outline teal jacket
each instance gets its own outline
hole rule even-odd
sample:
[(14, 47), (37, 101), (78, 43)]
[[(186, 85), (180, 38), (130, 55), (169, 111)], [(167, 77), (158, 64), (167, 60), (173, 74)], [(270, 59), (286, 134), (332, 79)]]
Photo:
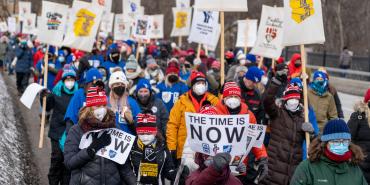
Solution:
[(337, 163), (329, 159), (322, 155), (320, 162), (311, 162), (308, 160), (302, 161), (296, 169), (294, 174), (291, 180), (290, 185), (367, 185), (366, 181), (361, 170), (358, 165), (355, 165), (348, 162), (341, 163)]

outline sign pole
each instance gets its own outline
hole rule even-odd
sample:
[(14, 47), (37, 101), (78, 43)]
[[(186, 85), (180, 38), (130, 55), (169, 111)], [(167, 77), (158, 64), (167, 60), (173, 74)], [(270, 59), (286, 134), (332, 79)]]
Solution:
[(182, 44), (182, 36), (179, 36), (178, 41), (178, 47), (181, 48)]
[(224, 83), (225, 79), (225, 66), (224, 51), (225, 51), (224, 47), (225, 43), (223, 42), (225, 42), (224, 27), (224, 13), (222, 10), (220, 13), (221, 35), (221, 46), (220, 50), (221, 54), (220, 52), (221, 62), (221, 71), (220, 69), (221, 77), (221, 87)]
[[(47, 96), (43, 97), (42, 106), (42, 110), (41, 125), (40, 129), (39, 144), (38, 148), (43, 148), (44, 132), (45, 128), (46, 112), (46, 97)], [(44, 87), (47, 87), (47, 83), (48, 79), (47, 80), (48, 74), (48, 60), (49, 45), (47, 45), (46, 51), (44, 57), (44, 78), (43, 76)]]
[(139, 51), (140, 46), (141, 48), (141, 40), (138, 40), (138, 44), (136, 50), (136, 61), (138, 62), (140, 54)]
[(263, 65), (264, 57), (260, 57), (260, 62), (259, 60), (258, 68), (260, 68), (261, 69)]
[[(301, 54), (302, 68), (302, 72), (303, 80), (302, 78), (303, 83), (303, 87), (304, 103), (304, 114), (305, 122), (309, 122), (308, 102), (308, 98), (307, 83), (307, 79), (308, 77), (306, 71), (306, 56), (305, 47), (302, 43), (302, 45), (300, 45)], [(308, 132), (305, 132), (306, 146), (307, 152), (310, 144), (310, 137)], [(308, 157), (308, 151), (307, 153), (307, 159)]]
[(244, 54), (247, 54), (248, 48), (248, 44), (247, 46), (248, 40), (248, 34), (249, 30), (248, 21), (250, 19), (246, 18), (246, 26), (245, 37), (245, 41)]

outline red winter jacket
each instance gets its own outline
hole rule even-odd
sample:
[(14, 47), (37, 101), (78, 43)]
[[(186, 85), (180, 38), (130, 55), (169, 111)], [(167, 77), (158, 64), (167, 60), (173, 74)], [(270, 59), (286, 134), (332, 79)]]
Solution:
[(297, 77), (300, 77), (302, 69), (301, 65), (300, 67), (295, 67), (295, 63), (297, 60), (301, 60), (301, 55), (296, 53), (296, 54), (293, 55), (290, 62), (288, 66), (289, 70), (289, 75), (290, 79)]

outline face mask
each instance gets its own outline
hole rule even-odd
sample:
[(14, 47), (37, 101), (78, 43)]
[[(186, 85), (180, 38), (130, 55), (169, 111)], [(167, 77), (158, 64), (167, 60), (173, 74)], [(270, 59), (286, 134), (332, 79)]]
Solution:
[(347, 152), (349, 151), (349, 143), (340, 143), (339, 145), (335, 144), (331, 144), (329, 141), (329, 151), (335, 154), (339, 155), (343, 155)]
[(100, 107), (95, 110), (94, 111), (94, 116), (100, 121), (102, 121), (104, 118), (107, 112), (107, 109), (104, 107)]
[(213, 159), (209, 157), (204, 161), (204, 165), (208, 167), (213, 163)]
[(125, 87), (123, 86), (117, 86), (119, 87), (114, 87), (113, 90), (114, 93), (120, 97), (124, 94), (125, 91)]
[(296, 68), (301, 67), (301, 63), (295, 63), (295, 66)]
[(148, 145), (152, 143), (155, 139), (155, 135), (149, 134), (151, 135), (145, 134), (143, 135), (138, 135), (138, 137), (144, 145)]
[(237, 98), (234, 97), (226, 99), (225, 103), (227, 107), (232, 108), (230, 109), (234, 109), (240, 106), (240, 100)]
[(179, 79), (179, 77), (175, 75), (170, 75), (168, 78), (168, 80), (170, 83), (174, 83), (178, 81)]
[(65, 60), (66, 59), (62, 56), (59, 56), (58, 59), (60, 62), (64, 62)]
[(244, 66), (246, 64), (246, 60), (240, 60), (239, 64), (240, 63), (241, 66), (242, 64)]
[(156, 70), (150, 72), (150, 75), (153, 77), (157, 76), (159, 72), (157, 68)]
[(206, 86), (203, 84), (198, 84), (194, 85), (193, 89), (194, 93), (198, 95), (202, 95), (205, 94), (206, 90)]
[(64, 83), (66, 88), (68, 89), (72, 89), (74, 87), (75, 83), (75, 81), (68, 81)]
[(120, 54), (118, 53), (114, 53), (110, 55), (110, 57), (111, 61), (116, 62), (116, 63), (120, 61)]
[(147, 103), (148, 100), (150, 96), (150, 94), (139, 94), (138, 92), (138, 99), (139, 99), (141, 103)]
[(193, 63), (195, 64), (193, 65), (200, 65), (201, 64), (201, 60), (199, 59), (195, 59)]
[(297, 111), (299, 107), (298, 108), (299, 102), (299, 100), (295, 99), (290, 99), (286, 102), (285, 106), (288, 111), (295, 112)]

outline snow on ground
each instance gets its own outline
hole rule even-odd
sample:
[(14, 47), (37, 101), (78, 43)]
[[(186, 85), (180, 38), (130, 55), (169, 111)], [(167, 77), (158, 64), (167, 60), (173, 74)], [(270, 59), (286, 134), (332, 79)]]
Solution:
[(364, 99), (363, 98), (363, 97), (351, 95), (339, 92), (338, 94), (342, 104), (342, 109), (344, 113), (345, 120), (348, 121), (351, 115), (354, 111), (353, 106), (354, 108), (354, 104)]
[(22, 152), (25, 152), (23, 148), (22, 149), (21, 139), (23, 139), (16, 126), (16, 121), (13, 104), (11, 98), (8, 93), (3, 77), (0, 75), (0, 131), (0, 184), (25, 184), (24, 180), (25, 176), (23, 173), (22, 166), (21, 156)]

